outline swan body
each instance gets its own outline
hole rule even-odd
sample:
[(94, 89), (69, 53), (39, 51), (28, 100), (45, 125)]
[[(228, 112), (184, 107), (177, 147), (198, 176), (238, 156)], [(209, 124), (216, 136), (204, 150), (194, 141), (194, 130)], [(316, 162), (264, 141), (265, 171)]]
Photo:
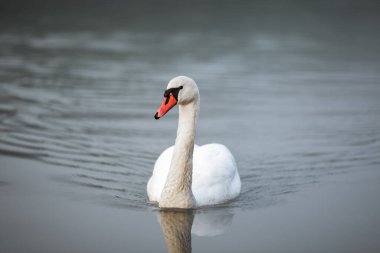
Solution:
[[(214, 144), (214, 143), (201, 146), (196, 145), (194, 146), (192, 183), (192, 192), (197, 206), (206, 206), (218, 204), (237, 197), (239, 195), (241, 186), (239, 175), (236, 169), (236, 165), (233, 157), (229, 150), (222, 144)], [(155, 164), (152, 176), (148, 182), (147, 188), (150, 201), (159, 202), (162, 190), (163, 190), (168, 173), (173, 152), (174, 146), (168, 148), (160, 155)]]
[(234, 158), (228, 148), (221, 144), (209, 144), (201, 146), (195, 145), (194, 142), (199, 111), (199, 94), (198, 87), (192, 79), (184, 76), (180, 76), (171, 80), (165, 92), (165, 98), (161, 106), (156, 113), (155, 118), (158, 119), (165, 115), (174, 105), (179, 104), (179, 119), (177, 133), (177, 137), (174, 145), (164, 150), (157, 160), (154, 167), (153, 173), (147, 184), (147, 191), (149, 200), (153, 202), (158, 202), (160, 208), (193, 208), (219, 204), (235, 198), (240, 194), (241, 186), (240, 178)]

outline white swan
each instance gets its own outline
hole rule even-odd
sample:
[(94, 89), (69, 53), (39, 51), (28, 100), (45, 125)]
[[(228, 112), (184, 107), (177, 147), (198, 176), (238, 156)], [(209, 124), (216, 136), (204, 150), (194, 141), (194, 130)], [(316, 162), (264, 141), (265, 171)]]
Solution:
[(196, 84), (191, 78), (184, 76), (180, 76), (171, 80), (168, 85), (164, 95), (164, 101), (155, 114), (155, 118), (158, 119), (163, 116), (174, 106), (179, 103), (179, 119), (176, 142), (174, 146), (168, 148), (160, 155), (155, 164), (152, 176), (149, 180), (147, 186), (148, 199), (153, 202), (158, 202), (160, 208), (193, 208), (204, 206), (219, 204), (235, 198), (240, 194), (241, 186), (241, 182), (234, 158), (230, 151), (224, 145), (218, 144), (209, 144), (202, 146), (194, 145), (194, 141), (199, 110), (199, 104), (200, 98), (198, 88)]

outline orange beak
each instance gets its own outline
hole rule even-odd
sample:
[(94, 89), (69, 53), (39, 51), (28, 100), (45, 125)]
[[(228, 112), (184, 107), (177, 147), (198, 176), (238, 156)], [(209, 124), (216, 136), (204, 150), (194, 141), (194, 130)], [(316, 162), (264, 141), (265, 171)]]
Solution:
[(170, 97), (165, 97), (160, 107), (158, 108), (154, 117), (156, 118), (154, 119), (158, 119), (162, 117), (172, 108), (177, 104), (177, 101), (171, 93), (169, 96)]

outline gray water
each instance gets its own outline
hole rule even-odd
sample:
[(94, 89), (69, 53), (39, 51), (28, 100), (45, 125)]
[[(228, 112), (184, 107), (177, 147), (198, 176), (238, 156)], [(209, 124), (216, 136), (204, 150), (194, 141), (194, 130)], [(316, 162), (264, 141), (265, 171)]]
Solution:
[(380, 19), (377, 14), (380, 8), (378, 2), (332, 1), (318, 3), (270, 1), (266, 3), (245, 2), (216, 4), (212, 1), (191, 6), (171, 3), (176, 11), (164, 5), (97, 1), (76, 6), (57, 2), (45, 3), (45, 9), (29, 4), (25, 8), (18, 1), (4, 5), (0, 36), (0, 155), (38, 160), (47, 165), (59, 165), (59, 169), (73, 168), (75, 173), (54, 180), (92, 193), (90, 200), (131, 210), (150, 210), (156, 208), (147, 202), (146, 185), (156, 159), (163, 150), (174, 143), (177, 125), (178, 109), (173, 110), (157, 122), (152, 116), (160, 104), (167, 82), (176, 75), (188, 75), (198, 83), (201, 96), (201, 110), (196, 141), (198, 145), (216, 142), (225, 144), (235, 156), (242, 182), (242, 194), (237, 200), (219, 207), (228, 209), (253, 210), (280, 203), (285, 196), (327, 179), (333, 175), (380, 168)]

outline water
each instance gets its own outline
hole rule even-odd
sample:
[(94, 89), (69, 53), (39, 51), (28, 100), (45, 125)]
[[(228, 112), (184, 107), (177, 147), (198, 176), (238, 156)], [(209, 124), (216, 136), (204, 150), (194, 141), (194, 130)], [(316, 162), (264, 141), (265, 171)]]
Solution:
[[(286, 195), (301, 191), (307, 186), (320, 182), (333, 175), (380, 168), (380, 37), (378, 33), (380, 21), (376, 14), (378, 3), (341, 1), (335, 3), (309, 4), (303, 3), (283, 4), (272, 1), (266, 4), (240, 2), (235, 5), (224, 2), (217, 11), (212, 8), (214, 2), (210, 1), (187, 11), (185, 7), (178, 7), (178, 13), (173, 13), (161, 6), (120, 3), (106, 4), (98, 1), (92, 5), (86, 2), (73, 12), (69, 4), (61, 6), (53, 16), (50, 12), (56, 5), (47, 3), (45, 12), (31, 5), (23, 17), (12, 15), (19, 3), (6, 5), (0, 37), (0, 154), (38, 160), (46, 164), (59, 165), (61, 170), (73, 168), (75, 172), (55, 180), (91, 193), (92, 200), (133, 210), (148, 210), (155, 208), (147, 203), (146, 186), (156, 159), (163, 150), (174, 143), (178, 112), (173, 110), (161, 120), (155, 121), (152, 115), (160, 104), (167, 82), (174, 76), (187, 75), (195, 79), (200, 89), (201, 107), (196, 143), (200, 145), (212, 142), (224, 143), (234, 154), (242, 180), (242, 195), (236, 200), (219, 208), (253, 210), (278, 204)], [(84, 13), (88, 6), (94, 7)]]

